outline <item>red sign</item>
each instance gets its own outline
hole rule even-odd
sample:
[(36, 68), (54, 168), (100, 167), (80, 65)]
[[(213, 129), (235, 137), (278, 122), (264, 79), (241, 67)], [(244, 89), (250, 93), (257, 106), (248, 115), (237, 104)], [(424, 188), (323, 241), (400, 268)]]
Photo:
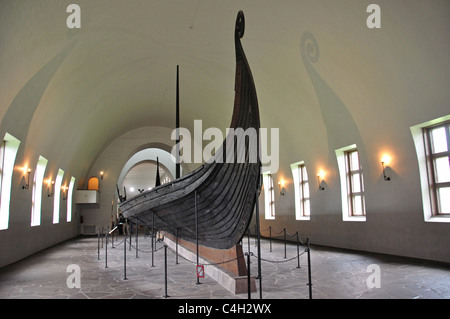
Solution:
[(204, 270), (204, 266), (202, 265), (197, 265), (196, 267), (197, 277), (200, 278), (204, 278), (205, 276)]

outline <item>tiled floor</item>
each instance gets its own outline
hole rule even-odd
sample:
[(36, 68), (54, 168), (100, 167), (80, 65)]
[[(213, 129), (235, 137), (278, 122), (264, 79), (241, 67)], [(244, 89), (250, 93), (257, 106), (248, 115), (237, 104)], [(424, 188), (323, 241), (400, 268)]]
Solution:
[[(123, 237), (118, 238), (113, 249), (109, 243), (107, 251), (107, 265), (105, 259), (106, 253), (105, 242), (98, 256), (98, 242), (96, 237), (81, 237), (62, 243), (0, 270), (0, 298), (6, 299), (19, 298), (86, 298), (90, 299), (125, 298), (165, 298), (164, 249), (161, 243), (157, 244), (152, 266), (151, 246), (149, 237), (140, 236), (138, 244), (139, 250), (137, 259), (135, 247), (126, 248), (126, 280), (124, 280), (124, 249)], [(365, 254), (348, 251), (311, 246), (312, 299), (450, 299), (450, 266), (415, 260), (375, 254)], [(263, 299), (307, 299), (309, 295), (307, 257), (304, 246), (300, 247), (300, 268), (298, 268), (296, 244), (287, 244), (285, 257), (284, 242), (273, 241), (271, 253), (268, 240), (262, 240), (262, 273)], [(202, 278), (198, 286), (194, 264), (179, 257), (179, 263), (175, 264), (175, 254), (168, 249), (167, 258), (167, 289), (168, 299), (247, 299), (247, 294), (234, 295), (210, 278)], [(252, 256), (251, 275), (257, 274), (257, 259)], [(250, 243), (251, 250), (256, 254), (253, 237)], [(76, 281), (77, 269), (81, 270), (80, 281)], [(259, 298), (259, 292), (252, 293), (252, 298)], [(246, 238), (244, 244), (244, 253), (248, 247)], [(130, 242), (135, 246), (135, 238)]]

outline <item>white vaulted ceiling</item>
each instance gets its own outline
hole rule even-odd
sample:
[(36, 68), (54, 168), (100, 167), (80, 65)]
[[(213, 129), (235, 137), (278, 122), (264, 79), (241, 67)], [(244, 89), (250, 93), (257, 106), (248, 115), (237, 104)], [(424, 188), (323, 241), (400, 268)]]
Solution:
[[(39, 153), (82, 180), (98, 156), (116, 138), (136, 128), (147, 126), (175, 127), (175, 92), (176, 66), (180, 65), (181, 125), (192, 129), (193, 119), (203, 119), (203, 128), (212, 126), (224, 128), (229, 124), (233, 103), (234, 67), (234, 25), (237, 11), (244, 10), (247, 28), (242, 40), (254, 77), (259, 98), (262, 126), (280, 128), (280, 155), (284, 155), (286, 162), (294, 162), (309, 149), (327, 149), (333, 134), (327, 134), (331, 122), (326, 119), (326, 98), (346, 110), (366, 143), (372, 143), (374, 129), (385, 128), (381, 137), (398, 135), (395, 129), (400, 125), (404, 128), (421, 121), (427, 104), (440, 105), (429, 116), (441, 115), (444, 101), (448, 101), (448, 89), (442, 89), (442, 83), (448, 83), (448, 1), (379, 1), (382, 11), (382, 29), (371, 30), (366, 25), (368, 1), (333, 0), (307, 1), (208, 1), (204, 0), (172, 1), (121, 1), (93, 0), (0, 1), (0, 113), (2, 134), (9, 132), (21, 140), (26, 147), (23, 161), (31, 161)], [(304, 34), (312, 34), (321, 50), (319, 60), (313, 64), (302, 59), (300, 44)], [(81, 7), (81, 29), (68, 29), (66, 7), (73, 2)], [(288, 146), (295, 140), (297, 147)]]
[[(117, 207), (116, 185), (135, 154), (154, 147), (169, 153), (175, 143), (170, 136), (175, 126), (176, 70), (180, 65), (180, 124), (192, 132), (194, 120), (202, 120), (203, 129), (215, 127), (225, 131), (231, 120), (234, 98), (235, 55), (234, 48), (235, 19), (239, 10), (244, 10), (246, 26), (242, 44), (252, 71), (257, 93), (262, 128), (279, 128), (279, 140), (272, 141), (279, 149), (271, 153), (279, 168), (271, 171), (275, 187), (276, 220), (262, 220), (262, 229), (288, 227), (290, 233), (300, 232), (302, 238), (311, 237), (314, 244), (429, 259), (448, 262), (448, 223), (425, 223), (418, 158), (410, 127), (450, 115), (450, 89), (450, 2), (445, 0), (57, 0), (0, 0), (0, 138), (7, 132), (20, 141), (12, 179), (9, 229), (0, 231), (0, 250), (7, 258), (0, 263), (11, 263), (80, 233), (83, 225), (109, 226)], [(74, 223), (53, 224), (53, 202), (43, 193), (41, 227), (29, 227), (33, 191), (22, 189), (24, 165), (35, 170), (40, 155), (48, 160), (44, 180), (54, 179), (59, 169), (64, 170), (63, 185), (76, 177), (77, 189), (85, 189), (88, 178), (104, 170), (104, 178), (100, 180), (100, 203), (96, 206), (73, 205)], [(357, 145), (363, 172), (367, 221), (362, 223), (343, 221), (341, 180), (335, 151), (353, 144)], [(304, 161), (309, 176), (311, 219), (303, 222), (295, 219), (296, 198), (291, 164)], [(69, 29), (66, 23), (70, 3), (81, 7), (81, 29)], [(368, 6), (374, 3), (380, 6), (381, 28), (370, 29), (367, 24)], [(391, 179), (384, 182), (380, 159), (385, 152), (392, 158), (387, 170)], [(318, 189), (317, 173), (325, 170), (324, 191)], [(183, 163), (183, 172), (188, 173), (196, 166)], [(278, 184), (285, 181), (285, 195), (280, 194)], [(264, 201), (262, 192), (259, 206), (263, 217)], [(148, 167), (139, 177), (152, 173)], [(142, 160), (156, 160), (150, 155)], [(18, 248), (11, 251), (11, 242)]]

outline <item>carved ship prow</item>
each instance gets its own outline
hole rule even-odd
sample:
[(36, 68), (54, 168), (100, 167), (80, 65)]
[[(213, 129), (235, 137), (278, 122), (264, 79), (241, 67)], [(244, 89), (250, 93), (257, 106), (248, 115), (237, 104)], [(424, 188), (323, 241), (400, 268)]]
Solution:
[[(245, 24), (243, 12), (237, 14), (235, 33), (236, 68), (235, 79), (235, 95), (234, 106), (230, 128), (236, 130), (230, 130), (220, 149), (216, 152), (212, 159), (188, 174), (169, 183), (163, 184), (120, 203), (119, 207), (124, 217), (139, 224), (163, 230), (173, 235), (177, 234), (180, 238), (212, 248), (227, 249), (237, 244), (242, 238), (251, 220), (260, 186), (260, 178), (259, 133), (260, 123), (257, 96), (252, 74), (241, 44), (241, 39), (244, 33)], [(240, 144), (232, 134), (238, 131), (257, 134), (252, 136), (247, 136), (246, 141)]]

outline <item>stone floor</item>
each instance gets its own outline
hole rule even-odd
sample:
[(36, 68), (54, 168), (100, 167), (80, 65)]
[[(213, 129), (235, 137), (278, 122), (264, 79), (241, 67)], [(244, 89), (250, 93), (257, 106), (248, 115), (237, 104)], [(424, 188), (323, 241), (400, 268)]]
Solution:
[[(124, 247), (123, 236), (116, 239), (115, 248), (108, 244), (106, 261), (106, 243), (100, 244), (99, 255), (97, 237), (80, 237), (57, 245), (0, 270), (0, 299), (27, 299), (31, 298), (46, 299), (117, 299), (121, 298), (134, 299), (165, 299), (164, 250), (162, 243), (156, 245), (157, 250), (153, 254), (153, 267), (150, 238), (140, 235), (138, 243), (138, 259), (134, 247), (129, 251), (129, 243), (126, 248), (126, 280), (124, 280)], [(350, 251), (311, 246), (312, 299), (450, 299), (450, 266), (397, 257), (374, 254), (365, 254)], [(273, 240), (271, 253), (268, 240), (262, 240), (262, 273), (263, 299), (309, 299), (307, 256), (304, 246), (300, 246), (300, 268), (298, 268), (297, 251), (296, 245), (291, 243), (286, 246), (286, 256), (283, 242)], [(234, 295), (210, 278), (206, 277), (200, 279), (201, 284), (197, 284), (195, 264), (180, 257), (177, 265), (175, 253), (168, 249), (167, 254), (167, 299), (247, 299), (247, 294)], [(251, 275), (257, 275), (257, 258), (252, 256)], [(256, 254), (253, 237), (250, 239), (250, 249)], [(77, 269), (81, 270), (78, 283), (76, 279)], [(259, 298), (259, 292), (252, 293), (252, 298)], [(244, 242), (244, 252), (248, 247), (247, 237)], [(130, 242), (135, 246), (135, 238)]]

